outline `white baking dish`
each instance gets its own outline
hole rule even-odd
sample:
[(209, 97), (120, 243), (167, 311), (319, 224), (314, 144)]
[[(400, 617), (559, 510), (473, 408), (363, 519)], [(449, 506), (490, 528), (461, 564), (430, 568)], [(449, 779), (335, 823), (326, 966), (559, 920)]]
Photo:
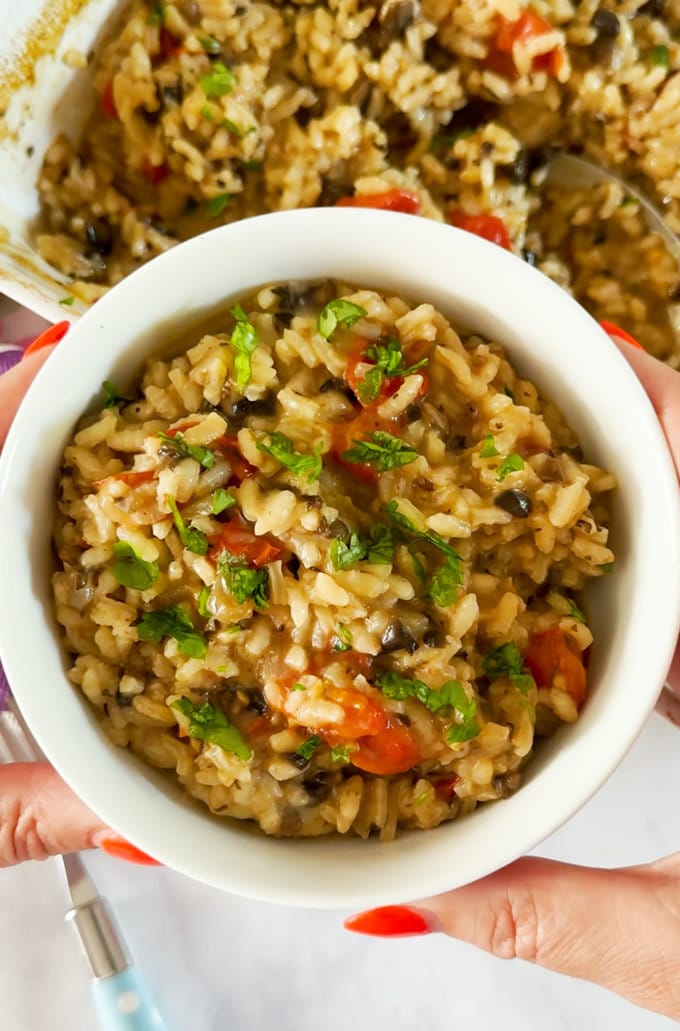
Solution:
[(0, 92), (10, 91), (10, 100), (4, 115), (0, 116), (0, 291), (51, 321), (76, 318), (87, 307), (78, 301), (68, 308), (58, 302), (71, 293), (68, 278), (39, 258), (32, 241), (34, 224), (39, 211), (39, 200), (36, 183), (46, 148), (59, 132), (77, 135), (92, 107), (91, 67), (79, 71), (65, 63), (64, 57), (70, 50), (90, 55), (101, 40), (111, 16), (123, 6), (120, 0), (20, 0), (0, 0)]

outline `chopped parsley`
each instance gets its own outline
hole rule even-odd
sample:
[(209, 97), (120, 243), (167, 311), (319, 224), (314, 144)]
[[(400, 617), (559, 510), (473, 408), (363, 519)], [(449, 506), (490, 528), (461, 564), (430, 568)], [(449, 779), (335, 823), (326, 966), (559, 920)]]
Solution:
[(497, 481), (503, 481), (507, 475), (513, 472), (518, 471), (523, 469), (525, 465), (524, 461), (520, 455), (516, 453), (511, 453), (500, 463), (497, 474)]
[(361, 400), (365, 402), (376, 400), (379, 394), (384, 378), (404, 377), (427, 365), (429, 360), (425, 358), (407, 367), (404, 363), (404, 358), (400, 342), (397, 338), (389, 337), (384, 344), (378, 343), (370, 346), (363, 354), (375, 362), (357, 388)]
[(118, 541), (113, 544), (113, 554), (114, 558), (111, 564), (112, 571), (118, 583), (125, 587), (138, 590), (145, 590), (152, 586), (158, 575), (159, 567), (156, 561), (149, 562), (141, 559), (130, 543), (125, 541)]
[(236, 354), (234, 365), (236, 374), (236, 382), (239, 389), (243, 390), (250, 381), (252, 373), (251, 356), (259, 342), (259, 336), (240, 304), (236, 304), (230, 311), (236, 321), (236, 325), (232, 333), (230, 343)]
[(60, 299), (59, 304), (63, 306), (72, 306), (75, 301), (75, 296), (68, 296)]
[(199, 43), (207, 53), (214, 54), (220, 53), (221, 49), (221, 44), (216, 38), (212, 36), (206, 37), (199, 37)]
[(357, 750), (359, 746), (351, 744), (342, 745), (330, 747), (330, 757), (333, 762), (337, 761), (345, 763), (349, 763), (351, 754)]
[(242, 138), (256, 131), (256, 126), (251, 126), (245, 129), (242, 128), (226, 117), (221, 123), (221, 126), (228, 130), (230, 133), (238, 138)]
[(429, 152), (434, 152), (445, 147), (450, 147), (460, 139), (464, 139), (472, 135), (476, 131), (471, 127), (467, 127), (451, 133), (444, 133), (434, 136), (431, 141), (429, 148)]
[(329, 339), (339, 324), (349, 328), (362, 318), (367, 316), (367, 311), (360, 306), (340, 297), (327, 303), (320, 313), (317, 320), (317, 327), (324, 339)]
[(374, 524), (365, 536), (361, 536), (354, 531), (347, 542), (337, 539), (332, 543), (330, 551), (331, 562), (336, 571), (343, 571), (351, 568), (361, 560), (365, 560), (370, 564), (387, 565), (392, 563), (394, 556), (394, 536), (391, 528), (383, 524)]
[(620, 207), (628, 208), (629, 207), (637, 207), (638, 203), (637, 198), (629, 194), (625, 194), (620, 203)]
[(294, 753), (301, 756), (307, 760), (311, 759), (312, 755), (321, 744), (323, 739), (318, 735), (315, 734), (311, 736), (296, 749)]
[(165, 17), (165, 3), (161, 0), (157, 0), (152, 4), (147, 20), (147, 24), (152, 25), (163, 25)]
[(344, 452), (341, 457), (343, 461), (374, 466), (382, 473), (411, 463), (419, 457), (418, 452), (409, 447), (404, 441), (384, 431), (374, 431), (362, 440), (353, 440), (354, 447)]
[(236, 503), (236, 499), (224, 488), (218, 488), (211, 494), (211, 504), (213, 514), (217, 515), (230, 508)]
[(224, 96), (232, 92), (237, 84), (237, 79), (233, 72), (221, 62), (215, 62), (209, 74), (203, 76), (200, 80), (200, 85), (206, 97), (219, 97)]
[(484, 436), (479, 454), (483, 458), (488, 458), (498, 456), (499, 452), (495, 446), (494, 437), (492, 433), (488, 433)]
[(218, 217), (223, 211), (232, 196), (230, 192), (223, 192), (210, 199), (206, 200), (205, 205), (207, 213), (212, 217)]
[(201, 117), (208, 121), (214, 121), (214, 112), (212, 106), (209, 104), (204, 104), (201, 110)]
[(428, 593), (436, 605), (445, 607), (453, 603), (457, 595), (457, 590), (462, 584), (464, 579), (461, 556), (441, 537), (435, 531), (421, 531), (406, 517), (399, 510), (397, 500), (391, 500), (384, 511), (400, 531), (410, 538), (409, 551), (413, 561), (416, 574), (423, 584), (427, 580), (422, 564), (414, 552), (414, 545), (420, 542), (429, 544), (444, 555), (444, 560), (433, 576)]
[(260, 611), (266, 608), (268, 598), (269, 576), (267, 568), (255, 569), (250, 567), (240, 559), (228, 552), (223, 552), (218, 561), (218, 570), (223, 580), (225, 589), (234, 596), (240, 605), (250, 600)]
[(428, 593), (433, 602), (440, 607), (447, 607), (453, 604), (458, 595), (458, 589), (463, 583), (464, 577), (460, 559), (456, 560), (447, 557), (436, 571), (431, 581)]
[(201, 590), (197, 598), (197, 608), (200, 616), (207, 619), (212, 616), (207, 607), (207, 604), (211, 594), (211, 587), (206, 585)]
[(191, 445), (187, 444), (182, 433), (178, 432), (171, 436), (159, 431), (158, 436), (165, 445), (173, 449), (179, 457), (191, 457), (200, 464), (204, 468), (209, 469), (213, 467), (215, 463), (215, 457), (213, 452), (207, 447), (200, 445)]
[(242, 167), (244, 171), (249, 172), (254, 172), (261, 171), (263, 167), (264, 163), (262, 160), (257, 160), (250, 160), (242, 162)]
[(651, 48), (649, 52), (649, 61), (653, 66), (662, 67), (668, 69), (670, 64), (669, 49), (664, 45), (656, 45)]
[(298, 683), (297, 683), (292, 686), (291, 690), (296, 691), (306, 691), (307, 689), (304, 684)]
[(105, 380), (102, 384), (102, 388), (104, 395), (103, 408), (110, 408), (120, 404), (128, 404), (132, 402), (132, 399), (121, 395), (117, 387), (111, 381)]
[(599, 567), (604, 574), (610, 574), (613, 569), (613, 562), (608, 562), (600, 565)]
[(484, 674), (491, 680), (507, 676), (522, 694), (527, 694), (529, 690), (535, 686), (534, 678), (526, 670), (523, 659), (517, 645), (513, 642), (506, 642), (486, 654), (483, 659), (482, 666)]
[(338, 623), (337, 631), (332, 640), (332, 647), (334, 652), (344, 652), (351, 649), (353, 641), (353, 637), (351, 631), (342, 623)]
[(178, 509), (175, 499), (167, 494), (165, 500), (173, 515), (173, 520), (182, 544), (186, 549), (196, 554), (203, 556), (207, 554), (208, 548), (208, 540), (206, 535), (201, 531), (192, 527), (187, 527)]
[(585, 624), (586, 620), (584, 614), (575, 603), (572, 599), (567, 599), (569, 607), (569, 614), (572, 618), (581, 623)]
[(204, 638), (196, 631), (190, 618), (182, 608), (176, 605), (165, 609), (144, 613), (136, 626), (139, 641), (150, 641), (157, 643), (164, 637), (170, 637), (177, 641), (180, 652), (190, 658), (202, 659), (206, 655), (207, 644)]
[(313, 453), (302, 454), (296, 451), (292, 440), (281, 432), (275, 431), (269, 433), (269, 444), (260, 441), (257, 445), (258, 450), (266, 453), (277, 460), (282, 466), (311, 483), (319, 479), (322, 469), (322, 462), (321, 453), (323, 445), (319, 443)]
[(430, 688), (423, 682), (417, 679), (404, 677), (392, 670), (378, 675), (376, 682), (387, 698), (401, 701), (410, 698), (414, 698), (421, 702), (430, 712), (436, 712), (447, 707), (460, 710), (460, 704), (469, 704), (463, 685), (459, 681), (450, 680), (441, 685), (439, 689)]
[(194, 738), (208, 743), (214, 744), (245, 762), (251, 758), (252, 750), (239, 730), (230, 723), (223, 711), (208, 702), (204, 702), (199, 706), (195, 706), (189, 699), (179, 698), (171, 703), (171, 707), (177, 710), (187, 717), (189, 721), (189, 734)]

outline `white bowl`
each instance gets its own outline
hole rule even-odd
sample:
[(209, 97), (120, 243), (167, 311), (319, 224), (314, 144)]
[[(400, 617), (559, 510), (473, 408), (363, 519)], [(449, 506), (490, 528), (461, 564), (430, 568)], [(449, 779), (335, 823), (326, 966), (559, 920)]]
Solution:
[[(533, 847), (574, 814), (611, 774), (634, 740), (651, 711), (669, 665), (680, 623), (680, 512), (676, 474), (654, 412), (634, 374), (596, 323), (563, 290), (510, 254), (471, 235), (422, 218), (346, 208), (287, 212), (249, 219), (197, 237), (159, 257), (110, 291), (69, 333), (38, 376), (16, 418), (0, 463), (0, 654), (17, 699), (40, 745), (65, 780), (105, 822), (161, 862), (207, 884), (262, 900), (319, 907), (358, 906), (404, 901), (455, 887), (497, 869)], [(337, 277), (359, 285), (390, 289), (415, 301), (429, 301), (450, 316), (506, 345), (512, 361), (566, 412), (588, 456), (618, 475), (612, 538), (618, 561), (613, 574), (592, 584), (590, 602), (595, 640), (590, 671), (591, 694), (579, 721), (544, 744), (527, 770), (525, 784), (515, 796), (431, 831), (402, 833), (392, 844), (354, 839), (274, 840), (208, 814), (126, 750), (108, 746), (81, 694), (69, 684), (52, 608), (50, 581), (56, 475), (62, 452), (79, 415), (99, 396), (102, 379), (130, 382), (147, 354), (158, 349), (165, 327), (269, 281)]]

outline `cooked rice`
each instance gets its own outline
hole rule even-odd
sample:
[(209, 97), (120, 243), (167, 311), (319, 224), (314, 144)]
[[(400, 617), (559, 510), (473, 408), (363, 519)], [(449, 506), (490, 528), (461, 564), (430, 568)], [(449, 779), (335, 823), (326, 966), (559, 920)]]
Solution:
[[(59, 137), (48, 150), (39, 182), (44, 211), (37, 244), (41, 256), (74, 279), (73, 292), (88, 302), (139, 265), (177, 242), (215, 225), (264, 211), (336, 203), (339, 198), (403, 189), (412, 193), (411, 209), (438, 220), (489, 213), (502, 219), (513, 250), (557, 280), (598, 318), (618, 321), (653, 353), (677, 366), (680, 362), (680, 276), (659, 236), (648, 232), (640, 212), (612, 183), (591, 193), (543, 191), (544, 157), (552, 147), (579, 151), (643, 185), (664, 209), (670, 226), (680, 231), (680, 6), (677, 0), (624, 0), (604, 6), (599, 0), (538, 0), (531, 9), (513, 0), (387, 0), (379, 6), (336, 0), (320, 7), (301, 2), (250, 3), (233, 0), (134, 1), (97, 59), (95, 111), (80, 141)], [(502, 33), (516, 39), (510, 55)]]
[[(120, 398), (109, 383), (109, 406), (83, 418), (63, 457), (56, 542), (60, 569), (53, 578), (57, 615), (72, 662), (69, 676), (96, 709), (108, 738), (170, 773), (216, 814), (256, 822), (268, 835), (305, 836), (336, 832), (392, 838), (399, 826), (429, 828), (517, 790), (537, 736), (576, 720), (585, 695), (585, 659), (593, 637), (576, 599), (587, 580), (610, 572), (606, 495), (616, 484), (611, 474), (585, 462), (573, 433), (557, 409), (515, 373), (499, 344), (459, 333), (433, 306), (327, 282), (263, 288), (174, 357), (149, 360), (139, 387)], [(343, 297), (346, 322), (322, 336), (319, 311)], [(243, 364), (243, 333), (251, 334), (250, 363)]]

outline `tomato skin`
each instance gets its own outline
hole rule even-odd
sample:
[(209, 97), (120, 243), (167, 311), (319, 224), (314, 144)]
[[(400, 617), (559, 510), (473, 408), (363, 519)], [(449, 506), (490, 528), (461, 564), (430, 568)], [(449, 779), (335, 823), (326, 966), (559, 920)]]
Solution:
[(456, 797), (455, 787), (459, 780), (458, 775), (453, 775), (436, 780), (433, 783), (434, 791), (437, 796), (450, 805)]
[(154, 165), (146, 158), (141, 166), (141, 170), (147, 180), (153, 185), (157, 185), (165, 179), (170, 171), (166, 164)]
[(176, 426), (168, 429), (164, 436), (174, 438), (179, 433), (181, 433), (199, 424), (196, 420), (187, 420), (180, 423)]
[(212, 447), (224, 455), (230, 463), (233, 475), (229, 482), (229, 485), (238, 485), (245, 479), (255, 474), (258, 470), (242, 456), (239, 448), (237, 436), (223, 435), (212, 442)]
[[(553, 32), (553, 25), (531, 8), (526, 8), (517, 19), (511, 21), (498, 14), (497, 30), (485, 63), (488, 68), (510, 79), (517, 77), (517, 70), (513, 58), (513, 49), (516, 43), (525, 43), (535, 37)], [(547, 53), (535, 56), (532, 62), (532, 71), (543, 70), (554, 76), (558, 75), (564, 63), (564, 50), (559, 45)]]
[(585, 703), (587, 689), (587, 679), (585, 667), (580, 657), (571, 645), (564, 632), (555, 627), (531, 635), (527, 653), (524, 658), (524, 662), (534, 678), (539, 688), (548, 688), (553, 686), (555, 677), (561, 675), (565, 682), (565, 690), (569, 693), (578, 709)]
[(146, 471), (132, 471), (115, 474), (94, 482), (94, 485), (97, 489), (110, 480), (117, 480), (133, 488), (142, 484), (150, 482), (155, 479), (156, 473), (150, 469)]
[(178, 56), (184, 52), (184, 45), (163, 26), (160, 30), (159, 35), (159, 54), (164, 59)]
[(354, 741), (360, 738), (374, 736), (384, 730), (388, 724), (388, 714), (385, 709), (362, 692), (354, 688), (343, 688), (327, 687), (324, 691), (324, 697), (338, 705), (344, 710), (345, 715), (341, 724), (335, 724), (323, 731), (324, 737), (331, 743)]
[(118, 115), (113, 92), (113, 80), (111, 79), (106, 84), (102, 92), (100, 99), (100, 107), (108, 119), (113, 120), (117, 119)]
[(243, 559), (252, 566), (259, 568), (279, 558), (284, 552), (284, 548), (266, 536), (257, 536), (247, 527), (234, 519), (223, 524), (221, 532), (208, 538), (210, 547), (211, 557), (216, 560), (222, 552), (226, 551), (235, 556)]
[(335, 206), (349, 207), (370, 208), (381, 210), (393, 211), (410, 214), (419, 214), (421, 203), (417, 195), (407, 190), (395, 188), (383, 192), (374, 194), (362, 194), (341, 198)]
[(449, 215), (449, 223), (456, 227), (479, 236), (507, 250), (511, 250), (511, 242), (507, 228), (501, 219), (491, 214), (484, 214), (470, 215), (458, 210), (454, 210)]
[(358, 749), (350, 755), (350, 762), (359, 769), (372, 774), (386, 776), (406, 772), (421, 761), (421, 755), (416, 741), (412, 733), (406, 726), (388, 721), (387, 726), (377, 734), (369, 737), (360, 738), (357, 742)]

